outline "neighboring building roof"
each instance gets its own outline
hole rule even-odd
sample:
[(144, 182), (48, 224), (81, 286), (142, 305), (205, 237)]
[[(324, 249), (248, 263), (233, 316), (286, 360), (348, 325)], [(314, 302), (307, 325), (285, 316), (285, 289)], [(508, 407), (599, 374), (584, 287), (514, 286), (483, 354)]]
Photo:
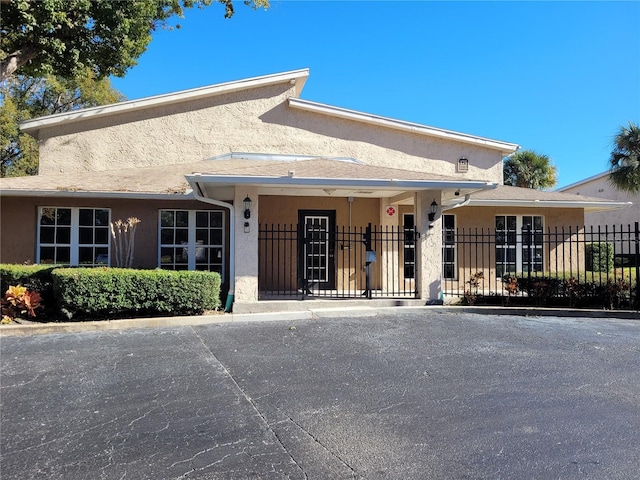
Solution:
[(582, 196), (554, 191), (546, 191), (502, 185), (495, 189), (479, 192), (473, 195), (468, 206), (492, 206), (566, 208), (584, 208), (586, 212), (604, 211), (631, 207), (632, 202), (623, 202), (593, 197)]
[(586, 184), (590, 182), (604, 178), (609, 176), (609, 172), (603, 172), (587, 178), (581, 180), (557, 189), (555, 191), (562, 192), (568, 190), (572, 188)]
[[(295, 94), (298, 98), (309, 75), (309, 69), (301, 69), (286, 72), (245, 79), (133, 100), (36, 118), (21, 123), (21, 129), (31, 135), (36, 136), (39, 129), (83, 121), (94, 118), (109, 116), (161, 106), (178, 103), (281, 83), (292, 83), (295, 87)], [(289, 107), (353, 121), (406, 132), (480, 146), (500, 152), (504, 155), (518, 151), (519, 145), (505, 142), (389, 118), (295, 98), (289, 98)]]

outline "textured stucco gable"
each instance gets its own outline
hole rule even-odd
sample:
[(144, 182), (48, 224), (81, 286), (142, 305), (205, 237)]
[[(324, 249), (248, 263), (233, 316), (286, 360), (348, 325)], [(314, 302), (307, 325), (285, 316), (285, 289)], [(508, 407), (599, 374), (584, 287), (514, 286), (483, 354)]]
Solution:
[(620, 202), (632, 202), (632, 205), (626, 209), (602, 213), (587, 213), (585, 216), (585, 224), (589, 227), (593, 226), (594, 228), (615, 225), (632, 225), (636, 222), (640, 221), (640, 193), (634, 194), (617, 190), (610, 181), (608, 173), (603, 173), (585, 179), (562, 188), (558, 190), (564, 194), (571, 195), (577, 199), (588, 197), (604, 198)]
[[(322, 105), (324, 111), (317, 111), (318, 103), (300, 101), (295, 106), (290, 102), (299, 96), (302, 81), (294, 79), (278, 82), (269, 77), (269, 82), (247, 83), (244, 87), (209, 95), (185, 97), (179, 101), (148, 103), (142, 108), (107, 106), (103, 114), (96, 108), (88, 112), (76, 112), (67, 117), (30, 121), (25, 129), (38, 137), (40, 145), (40, 174), (63, 174), (75, 171), (100, 171), (195, 162), (234, 151), (355, 158), (372, 165), (410, 169), (434, 174), (451, 175), (461, 179), (479, 179), (500, 183), (502, 175), (502, 156), (505, 150), (516, 149), (516, 145), (433, 128)], [(469, 172), (461, 173), (456, 170), (457, 160), (462, 157), (469, 159)]]

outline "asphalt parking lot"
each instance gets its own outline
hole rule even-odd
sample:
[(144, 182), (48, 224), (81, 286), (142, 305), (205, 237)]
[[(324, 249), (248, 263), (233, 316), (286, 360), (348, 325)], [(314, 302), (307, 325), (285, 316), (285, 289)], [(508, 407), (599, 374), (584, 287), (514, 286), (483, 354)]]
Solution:
[(5, 337), (0, 338), (1, 381), (0, 472), (1, 479), (351, 479), (640, 479), (640, 322), (632, 320), (413, 313), (373, 317), (255, 322)]

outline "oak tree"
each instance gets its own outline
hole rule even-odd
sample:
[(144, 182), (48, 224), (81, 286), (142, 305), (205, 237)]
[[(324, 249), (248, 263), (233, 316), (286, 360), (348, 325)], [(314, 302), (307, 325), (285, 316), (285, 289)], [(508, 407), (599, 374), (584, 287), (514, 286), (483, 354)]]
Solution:
[(20, 131), (19, 124), (23, 121), (38, 117), (71, 111), (79, 109), (119, 102), (126, 98), (111, 86), (109, 79), (97, 79), (90, 69), (86, 68), (71, 79), (67, 79), (50, 75), (38, 78), (19, 75), (13, 76), (0, 84), (0, 177), (12, 176), (33, 175), (37, 173), (38, 165), (38, 150), (37, 141), (29, 135)]
[[(127, 69), (135, 65), (139, 56), (145, 51), (156, 29), (180, 27), (174, 20), (184, 16), (185, 10), (193, 7), (204, 8), (215, 2), (223, 4), (226, 19), (234, 14), (233, 0), (145, 0), (125, 1), (103, 0), (0, 0), (0, 83), (14, 73), (35, 77), (51, 74), (69, 79), (85, 68), (90, 68), (98, 78), (109, 76), (123, 76)], [(269, 6), (268, 0), (245, 0), (245, 4), (256, 8)]]

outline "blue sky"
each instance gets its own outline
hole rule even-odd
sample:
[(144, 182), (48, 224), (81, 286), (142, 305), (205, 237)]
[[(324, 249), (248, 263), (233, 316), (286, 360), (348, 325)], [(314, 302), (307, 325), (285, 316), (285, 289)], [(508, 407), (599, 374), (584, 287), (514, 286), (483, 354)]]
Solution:
[(112, 78), (113, 86), (130, 99), (307, 67), (311, 72), (301, 98), (455, 131), (507, 141), (549, 156), (558, 169), (560, 187), (605, 171), (613, 137), (620, 126), (640, 119), (640, 1), (566, 2), (528, 1), (523, 2), (331, 1), (272, 1), (269, 10), (252, 10), (236, 0), (236, 15), (225, 21), (221, 5), (187, 11), (179, 30), (156, 32), (148, 50), (124, 78)]

